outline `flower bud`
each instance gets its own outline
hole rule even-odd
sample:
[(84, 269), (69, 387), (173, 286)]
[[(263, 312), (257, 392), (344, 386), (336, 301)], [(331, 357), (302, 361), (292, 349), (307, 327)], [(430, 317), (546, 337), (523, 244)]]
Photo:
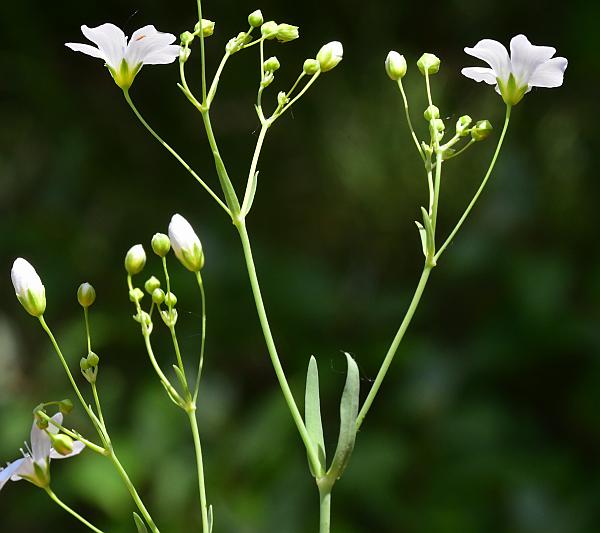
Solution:
[(153, 237), (151, 241), (151, 246), (155, 254), (161, 257), (165, 257), (169, 252), (171, 247), (169, 237), (162, 233), (156, 233)]
[(299, 38), (299, 30), (298, 26), (294, 26), (286, 23), (283, 23), (278, 25), (276, 33), (276, 37), (279, 42), (288, 42)]
[(469, 131), (469, 127), (472, 122), (471, 116), (465, 115), (459, 118), (456, 124), (456, 133), (462, 137), (468, 135)]
[(165, 296), (164, 300), (166, 305), (171, 308), (176, 306), (178, 300), (174, 293), (170, 292), (168, 292)]
[(152, 299), (153, 303), (159, 305), (163, 303), (165, 299), (165, 294), (163, 290), (159, 288), (156, 288), (152, 293)]
[(14, 262), (11, 271), (11, 277), (16, 296), (19, 301), (26, 311), (33, 316), (38, 317), (42, 316), (46, 308), (45, 288), (34, 268), (29, 262), (22, 258), (17, 258)]
[(248, 17), (248, 21), (251, 27), (255, 28), (259, 27), (263, 24), (264, 20), (261, 10), (259, 9), (251, 13)]
[(80, 305), (85, 308), (90, 307), (95, 301), (96, 297), (96, 293), (94, 288), (90, 283), (85, 282), (80, 285), (77, 291), (77, 298)]
[(154, 276), (152, 276), (145, 282), (144, 287), (145, 289), (148, 294), (152, 294), (154, 290), (159, 288), (161, 284), (159, 280)]
[(170, 221), (168, 232), (175, 255), (184, 266), (189, 270), (193, 272), (198, 272), (204, 266), (204, 256), (200, 240), (187, 220), (179, 214), (175, 214)]
[(195, 37), (195, 35), (188, 31), (184, 31), (180, 36), (181, 44), (185, 46), (191, 44)]
[(385, 69), (387, 74), (392, 81), (397, 81), (404, 77), (407, 71), (407, 64), (404, 56), (395, 51), (390, 51), (387, 56), (385, 62)]
[(64, 415), (68, 414), (72, 411), (74, 407), (72, 401), (68, 399), (64, 399), (59, 402), (58, 407), (60, 412)]
[(281, 108), (285, 106), (289, 101), (289, 99), (287, 95), (284, 91), (280, 91), (277, 98), (278, 104)]
[(59, 434), (54, 434), (49, 431), (47, 433), (52, 443), (52, 447), (61, 455), (66, 455), (70, 454), (73, 450), (73, 442), (72, 438), (65, 434), (57, 433)]
[(86, 357), (82, 357), (80, 360), (80, 368), (83, 374), (85, 375), (86, 371), (90, 368), (90, 366), (88, 362)]
[(146, 255), (143, 247), (140, 243), (130, 248), (126, 255), (124, 263), (126, 271), (131, 275), (135, 275), (142, 271), (145, 265), (146, 261)]
[(269, 58), (264, 62), (263, 67), (264, 65), (264, 70), (268, 72), (273, 72), (279, 69), (280, 67), (280, 63), (276, 56), (274, 56)]
[(261, 35), (267, 39), (274, 39), (278, 30), (278, 24), (274, 21), (269, 21), (261, 25)]
[(424, 115), (425, 120), (430, 121), (434, 119), (439, 119), (440, 114), (439, 109), (436, 105), (431, 105), (425, 110)]
[(100, 359), (98, 355), (95, 353), (90, 351), (87, 357), (87, 361), (88, 365), (90, 368), (97, 367), (99, 363)]
[[(204, 37), (208, 37), (214, 34), (215, 22), (207, 19), (202, 19), (202, 32)], [(194, 31), (195, 35), (199, 35), (200, 31), (200, 23), (196, 23)]]
[(424, 53), (418, 61), (417, 65), (421, 74), (425, 75), (426, 74), (431, 75), (436, 74), (439, 70), (441, 62), (439, 58), (433, 54), (428, 53)]
[(180, 47), (179, 60), (183, 63), (187, 62), (191, 54), (191, 48), (185, 47)]
[(308, 75), (313, 75), (317, 73), (320, 69), (320, 67), (319, 62), (315, 59), (306, 59), (303, 65), (303, 72)]
[(471, 136), (474, 141), (482, 141), (488, 138), (491, 133), (493, 129), (491, 123), (487, 120), (482, 120), (477, 122), (471, 131)]
[(316, 58), (319, 63), (321, 72), (326, 72), (333, 69), (340, 63), (343, 58), (343, 45), (338, 41), (333, 41), (323, 46), (319, 51)]
[(436, 119), (431, 120), (431, 124), (434, 129), (438, 132), (442, 132), (445, 130), (445, 126), (444, 121), (438, 118), (434, 118)]
[(131, 302), (137, 302), (139, 303), (144, 296), (144, 294), (142, 290), (138, 288), (135, 288), (129, 291), (129, 298)]

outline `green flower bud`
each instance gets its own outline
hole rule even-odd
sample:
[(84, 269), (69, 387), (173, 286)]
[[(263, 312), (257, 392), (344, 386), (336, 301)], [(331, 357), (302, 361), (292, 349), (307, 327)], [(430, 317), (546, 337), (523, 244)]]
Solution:
[(282, 107), (286, 105), (289, 101), (289, 99), (284, 91), (280, 91), (277, 98), (279, 107)]
[(180, 36), (181, 43), (183, 46), (191, 44), (195, 37), (195, 35), (188, 31), (184, 31)]
[(320, 66), (319, 62), (315, 59), (306, 59), (303, 65), (303, 72), (308, 75), (313, 75), (317, 73), (320, 69)]
[(436, 131), (441, 132), (445, 131), (445, 126), (444, 121), (438, 118), (436, 118), (430, 121), (432, 126)]
[(404, 77), (407, 71), (407, 64), (404, 56), (395, 51), (390, 51), (387, 56), (385, 62), (385, 69), (387, 74), (392, 81), (397, 81)]
[[(204, 37), (208, 37), (214, 34), (215, 22), (207, 19), (202, 19), (202, 32)], [(195, 35), (199, 35), (200, 31), (200, 23), (196, 23), (194, 31)]]
[(187, 47), (180, 47), (180, 51), (179, 58), (180, 62), (185, 63), (189, 58), (191, 54), (191, 49)]
[(299, 30), (298, 26), (294, 26), (286, 23), (281, 23), (283, 24), (279, 24), (276, 33), (276, 37), (279, 42), (288, 42), (299, 38)]
[(96, 297), (96, 293), (94, 288), (90, 283), (85, 282), (80, 285), (77, 291), (77, 298), (80, 305), (85, 308), (90, 307), (95, 301)]
[(177, 302), (177, 298), (174, 293), (170, 292), (168, 292), (165, 296), (164, 300), (166, 305), (171, 308), (176, 306)]
[(165, 257), (170, 250), (170, 241), (168, 236), (162, 233), (156, 233), (153, 237), (151, 241), (151, 246), (155, 254), (161, 257)]
[(126, 255), (124, 263), (126, 271), (131, 275), (135, 275), (142, 271), (145, 265), (146, 261), (146, 255), (143, 247), (140, 243), (130, 248)]
[(425, 120), (430, 121), (434, 119), (439, 119), (440, 114), (439, 109), (436, 105), (431, 105), (425, 110), (424, 115)]
[(163, 290), (159, 288), (156, 288), (152, 293), (152, 300), (155, 304), (159, 305), (163, 303), (165, 299), (165, 294)]
[(144, 287), (145, 289), (148, 294), (152, 294), (155, 289), (159, 288), (161, 284), (159, 280), (154, 276), (152, 276), (145, 282)]
[(135, 288), (129, 291), (129, 298), (131, 302), (137, 302), (139, 303), (144, 296), (144, 294), (142, 290), (138, 288)]
[(64, 415), (71, 413), (74, 407), (72, 401), (68, 399), (64, 399), (59, 402), (58, 407), (60, 412)]
[(66, 455), (70, 454), (73, 450), (73, 440), (67, 435), (59, 433), (58, 434), (54, 434), (50, 432), (47, 432), (48, 436), (49, 436), (52, 443), (52, 447), (61, 455)]
[(255, 28), (259, 27), (263, 24), (264, 20), (261, 10), (259, 9), (251, 13), (248, 17), (248, 21), (251, 27)]
[(333, 69), (340, 63), (343, 58), (343, 45), (338, 41), (333, 41), (323, 46), (319, 51), (316, 58), (319, 63), (321, 72), (326, 72)]
[(435, 74), (439, 71), (440, 65), (440, 59), (436, 56), (432, 54), (428, 53), (424, 53), (418, 61), (417, 65), (421, 74), (425, 75), (426, 74), (431, 75)]
[(268, 58), (264, 63), (264, 70), (268, 72), (273, 72), (279, 69), (280, 67), (280, 63), (276, 56), (275, 58), (275, 56)]
[(267, 39), (275, 39), (278, 28), (279, 25), (274, 21), (269, 21), (261, 25), (261, 35)]
[(488, 138), (491, 133), (493, 129), (491, 123), (487, 120), (479, 120), (472, 129), (471, 132), (472, 139), (476, 141), (482, 141)]
[(461, 137), (465, 136), (469, 134), (469, 127), (472, 122), (471, 116), (465, 115), (459, 118), (456, 124), (456, 133)]
[(99, 363), (100, 359), (98, 355), (94, 352), (90, 352), (87, 357), (87, 361), (88, 365), (90, 368), (97, 367)]
[(11, 272), (11, 277), (17, 298), (26, 311), (33, 316), (38, 317), (42, 316), (46, 308), (45, 288), (34, 268), (29, 262), (22, 258), (17, 258), (14, 262)]
[(82, 357), (80, 360), (80, 368), (82, 372), (85, 376), (85, 373), (90, 367), (86, 357)]

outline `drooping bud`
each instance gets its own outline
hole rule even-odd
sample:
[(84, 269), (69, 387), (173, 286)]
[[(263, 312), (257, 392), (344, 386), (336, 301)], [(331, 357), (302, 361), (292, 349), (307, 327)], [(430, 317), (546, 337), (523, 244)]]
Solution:
[(299, 27), (284, 23), (278, 25), (276, 33), (276, 37), (279, 42), (288, 42), (299, 38)]
[(73, 439), (67, 435), (62, 433), (54, 434), (50, 431), (46, 432), (50, 438), (53, 449), (61, 455), (66, 455), (70, 454), (73, 450)]
[(152, 276), (145, 282), (144, 287), (146, 291), (149, 294), (153, 294), (154, 290), (159, 288), (161, 284), (159, 280), (154, 276)]
[(261, 10), (259, 9), (251, 13), (248, 17), (248, 21), (251, 27), (255, 28), (259, 27), (263, 24), (264, 20)]
[(268, 39), (272, 39), (276, 38), (276, 34), (278, 30), (278, 24), (274, 21), (269, 21), (262, 24), (261, 29), (261, 34), (264, 38)]
[(303, 65), (303, 72), (308, 75), (313, 75), (317, 73), (320, 69), (320, 66), (319, 62), (315, 59), (306, 59)]
[(151, 246), (155, 254), (161, 257), (165, 257), (170, 250), (171, 244), (168, 236), (162, 233), (156, 233), (153, 237), (151, 241)]
[(159, 305), (163, 303), (165, 299), (165, 294), (163, 290), (159, 288), (158, 288), (153, 291), (152, 295), (152, 299), (153, 303)]
[(189, 270), (193, 272), (197, 272), (202, 269), (204, 262), (204, 256), (200, 240), (187, 220), (179, 214), (175, 214), (170, 221), (168, 232), (175, 255), (184, 266)]
[(472, 139), (475, 141), (482, 141), (488, 138), (491, 133), (493, 129), (491, 123), (487, 120), (479, 120), (472, 129), (471, 132)]
[(65, 400), (61, 400), (58, 404), (59, 411), (64, 415), (71, 413), (74, 407), (72, 401), (68, 399), (63, 399)]
[(418, 61), (417, 65), (421, 74), (425, 75), (426, 74), (431, 75), (436, 74), (439, 70), (441, 61), (438, 57), (433, 54), (428, 53), (424, 53)]
[(319, 51), (316, 58), (319, 63), (321, 72), (326, 72), (333, 69), (340, 63), (343, 58), (343, 46), (341, 42), (337, 41), (333, 41), (323, 46)]
[(434, 119), (439, 119), (440, 114), (439, 109), (438, 107), (434, 105), (429, 105), (431, 106), (428, 106), (424, 113), (424, 116), (425, 120), (430, 121)]
[[(202, 32), (204, 37), (208, 37), (214, 34), (215, 22), (207, 19), (202, 19)], [(195, 35), (199, 35), (200, 31), (200, 23), (196, 23), (194, 30)]]
[(407, 64), (404, 56), (395, 51), (390, 51), (387, 56), (385, 62), (385, 69), (387, 74), (392, 81), (397, 81), (404, 77), (407, 71)]
[(186, 45), (190, 45), (194, 39), (196, 35), (188, 31), (184, 31), (180, 36), (181, 44), (185, 46)]
[(264, 70), (268, 72), (273, 72), (279, 69), (280, 67), (280, 63), (276, 56), (275, 58), (275, 56), (268, 58), (264, 63)]
[(462, 137), (468, 135), (469, 131), (469, 127), (472, 122), (471, 116), (466, 115), (459, 117), (459, 118), (456, 124), (456, 133)]
[(146, 261), (146, 255), (143, 247), (140, 243), (130, 248), (126, 255), (124, 263), (126, 271), (131, 275), (135, 275), (142, 271), (145, 265)]
[(38, 317), (42, 316), (46, 308), (45, 288), (34, 268), (29, 262), (22, 258), (17, 258), (14, 262), (11, 271), (11, 277), (17, 298), (26, 311), (33, 316)]
[(95, 301), (96, 297), (96, 293), (94, 288), (90, 283), (85, 282), (80, 285), (77, 291), (77, 298), (79, 303), (82, 307), (87, 308), (91, 306)]

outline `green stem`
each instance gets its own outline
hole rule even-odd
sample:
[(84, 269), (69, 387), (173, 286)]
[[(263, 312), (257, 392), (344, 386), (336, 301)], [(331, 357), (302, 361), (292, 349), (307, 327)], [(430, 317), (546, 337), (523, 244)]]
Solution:
[(509, 124), (512, 106), (507, 105), (504, 124), (496, 149), (491, 162), (485, 175), (477, 191), (461, 217), (456, 225), (446, 240), (437, 252), (434, 258), (436, 262), (439, 258), (458, 232), (470, 213), (484, 189), (492, 173), (502, 146)]
[(440, 190), (442, 165), (443, 159), (438, 149), (436, 156), (436, 165), (434, 186), (433, 205), (431, 217), (434, 237), (435, 233), (437, 224), (438, 209)]
[(45, 487), (45, 490), (49, 497), (64, 510), (70, 514), (79, 521), (96, 533), (103, 533), (102, 530), (97, 528), (81, 516), (58, 498), (54, 492), (49, 487)]
[(429, 106), (433, 106), (430, 84), (429, 74), (427, 70), (428, 69), (425, 69), (425, 73), (426, 87), (428, 100)]
[(260, 288), (246, 226), (244, 221), (241, 221), (236, 224), (242, 244), (247, 269), (254, 299), (259, 319), (271, 361), (284, 397), (301, 438), (306, 448), (308, 457), (314, 472), (319, 472), (321, 468), (318, 457), (291, 391), (279, 358), (269, 324)]
[(329, 533), (330, 529), (331, 503), (331, 490), (327, 490), (321, 491), (320, 489), (319, 493), (320, 499), (320, 520), (319, 533)]
[(252, 160), (250, 168), (244, 197), (242, 205), (242, 213), (247, 216), (247, 211), (251, 200), (252, 190), (254, 187), (254, 181), (256, 179), (256, 171), (261, 150), (268, 130), (271, 124), (267, 121), (262, 123), (261, 129), (257, 141)]
[(418, 151), (422, 159), (425, 161), (425, 157), (412, 123), (409, 111), (409, 107), (408, 100), (403, 87), (402, 81), (400, 78), (398, 81), (398, 86), (402, 95), (407, 123), (411, 133), (411, 135)]
[(470, 147), (476, 142), (474, 139), (470, 139), (468, 143), (454, 153), (444, 158), (445, 162), (446, 161), (460, 155)]
[(281, 116), (284, 113), (292, 107), (305, 93), (316, 80), (317, 80), (321, 73), (320, 71), (316, 72), (298, 94), (278, 113), (277, 117)]
[(199, 490), (202, 521), (202, 527), (203, 533), (209, 533), (208, 520), (208, 513), (204, 475), (202, 453), (199, 434), (198, 426), (195, 411), (195, 409), (189, 409), (187, 412), (192, 432), (195, 448), (197, 472), (198, 476)]
[(124, 90), (123, 93), (128, 104), (136, 116), (142, 124), (161, 145), (170, 152), (173, 157), (187, 170), (214, 199), (225, 212), (229, 215), (231, 214), (228, 208), (225, 204), (208, 185), (197, 174), (178, 153), (165, 142), (146, 121), (133, 103), (128, 90)]
[(202, 317), (201, 347), (198, 369), (194, 391), (193, 399), (193, 403), (195, 406), (200, 386), (200, 382), (203, 366), (205, 349), (206, 327), (206, 301), (205, 292), (201, 275), (199, 271), (196, 274), (197, 281), (201, 295)]
[(374, 382), (362, 407), (358, 415), (356, 425), (358, 431), (373, 402), (377, 394), (406, 331), (415, 313), (427, 283), (432, 267), (426, 264), (423, 270), (418, 284), (406, 314), (390, 346)]
[(226, 52), (219, 65), (212, 82), (208, 93), (206, 106), (209, 108), (215, 96), (218, 86), (222, 72), (228, 60), (231, 56), (230, 52), (226, 51)]
[(199, 36), (200, 40), (201, 58), (202, 92), (202, 96), (203, 104), (206, 105), (207, 101), (207, 93), (206, 72), (205, 49), (204, 37), (202, 25), (203, 23), (201, 0), (197, 0), (198, 16), (199, 23), (200, 27)]

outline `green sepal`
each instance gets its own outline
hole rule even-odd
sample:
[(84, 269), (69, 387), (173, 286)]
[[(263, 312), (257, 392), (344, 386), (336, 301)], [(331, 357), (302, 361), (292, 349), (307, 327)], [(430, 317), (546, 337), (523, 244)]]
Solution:
[(144, 523), (140, 517), (136, 512), (133, 512), (133, 515), (134, 521), (136, 525), (138, 533), (148, 533), (148, 531)]
[(247, 187), (241, 210), (241, 217), (245, 218), (250, 211), (253, 203), (257, 188), (257, 178), (259, 173), (257, 170), (254, 175), (250, 180)]
[(358, 366), (350, 354), (346, 353), (348, 367), (346, 381), (342, 395), (340, 405), (340, 429), (336, 451), (331, 465), (326, 475), (333, 480), (339, 479), (349, 462), (354, 447), (357, 430), (356, 423), (358, 413), (359, 401), (360, 383)]
[(321, 472), (313, 472), (313, 466), (309, 460), (309, 467), (314, 478), (321, 477), (326, 467), (326, 455), (321, 415), (318, 370), (316, 359), (311, 355), (308, 367), (305, 392), (305, 421), (307, 430), (313, 446), (316, 450)]

